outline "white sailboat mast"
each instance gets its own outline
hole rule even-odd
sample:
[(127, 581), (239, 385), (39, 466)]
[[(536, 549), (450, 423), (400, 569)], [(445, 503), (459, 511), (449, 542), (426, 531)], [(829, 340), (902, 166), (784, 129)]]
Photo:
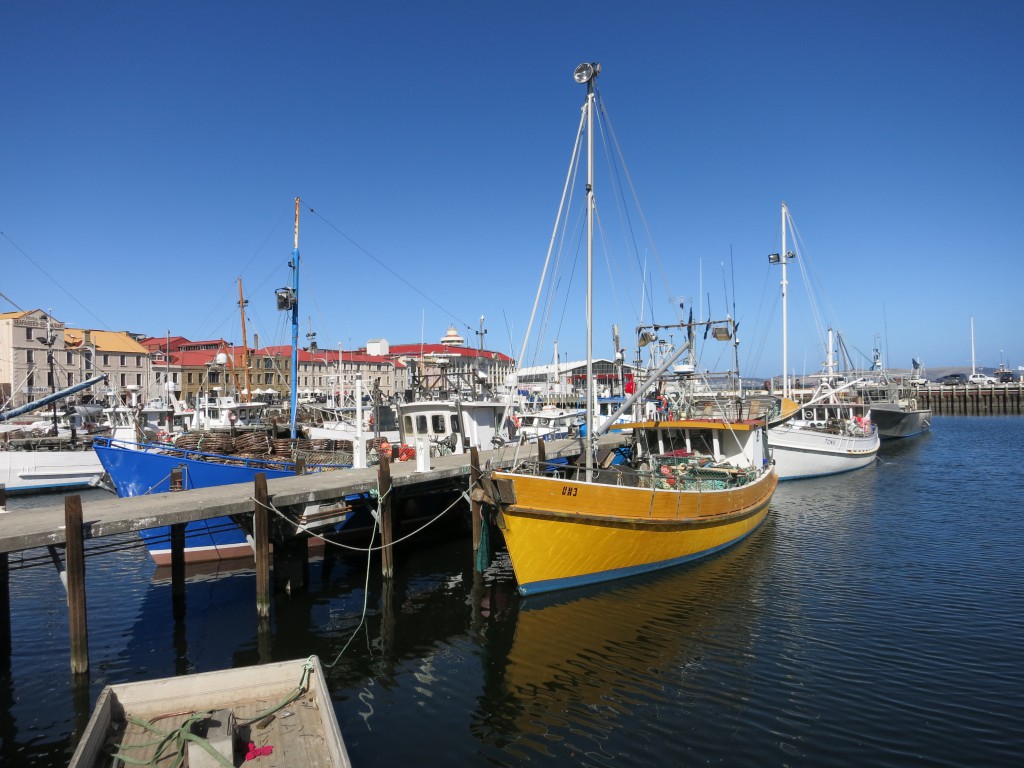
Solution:
[(787, 260), (786, 223), (788, 208), (783, 200), (781, 213), (782, 223), (781, 260), (782, 274), (781, 288), (782, 294), (782, 352), (783, 374), (783, 396), (789, 399), (790, 395), (788, 360), (788, 325), (787, 302), (788, 285), (787, 274)]
[(975, 366), (975, 347), (974, 330), (974, 326), (973, 315), (971, 318), (971, 347), (972, 369), (972, 376), (976, 373)]
[(595, 94), (594, 87), (594, 79), (599, 71), (599, 65), (592, 65), (592, 75), (586, 79), (587, 87), (587, 144), (588, 150), (587, 169), (587, 266), (586, 327), (586, 410), (587, 447), (586, 454), (586, 481), (591, 483), (593, 474), (593, 452), (590, 447), (595, 438), (593, 420), (594, 405), (593, 400), (593, 312), (592, 297), (593, 263), (594, 195), (594, 131), (593, 127)]

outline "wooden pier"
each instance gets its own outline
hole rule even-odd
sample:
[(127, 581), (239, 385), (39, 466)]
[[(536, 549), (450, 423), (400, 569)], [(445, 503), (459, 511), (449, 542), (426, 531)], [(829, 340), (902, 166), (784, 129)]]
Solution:
[[(419, 470), (415, 461), (393, 463), (365, 469), (352, 469), (268, 480), (260, 474), (254, 484), (229, 485), (122, 499), (112, 497), (83, 504), (79, 496), (71, 495), (52, 506), (0, 514), (0, 653), (10, 654), (11, 644), (9, 553), (47, 547), (56, 559), (63, 548), (69, 615), (72, 673), (80, 674), (88, 672), (88, 637), (85, 592), (85, 543), (90, 540), (159, 527), (171, 527), (173, 612), (176, 619), (183, 613), (184, 579), (184, 527), (189, 522), (227, 516), (251, 520), (256, 568), (255, 612), (261, 621), (269, 619), (272, 586), (304, 589), (303, 570), (308, 563), (307, 534), (331, 532), (340, 520), (346, 497), (373, 492), (379, 493), (383, 576), (392, 577), (392, 519), (420, 495), (446, 488), (453, 496), (464, 492), (468, 500), (483, 469), (511, 467), (518, 462), (579, 456), (583, 447), (579, 438), (537, 443), (430, 459), (430, 469)], [(271, 582), (270, 511), (284, 515), (290, 523), (291, 536), (276, 540), (274, 578)], [(480, 501), (471, 502), (475, 550), (480, 536)], [(600, 437), (599, 448), (610, 449), (624, 442), (619, 434)], [(274, 526), (280, 537), (282, 526)]]
[(966, 386), (945, 387), (935, 386), (918, 388), (907, 394), (916, 399), (917, 407), (931, 409), (935, 415), (1022, 415), (1024, 400), (1024, 383), (1014, 383), (985, 386)]

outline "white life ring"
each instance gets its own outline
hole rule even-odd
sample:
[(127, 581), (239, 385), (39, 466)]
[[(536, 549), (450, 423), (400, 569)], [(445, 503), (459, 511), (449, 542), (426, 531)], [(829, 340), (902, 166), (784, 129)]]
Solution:
[(814, 418), (814, 414), (812, 410), (806, 409), (803, 413), (803, 418), (808, 421), (812, 421)]

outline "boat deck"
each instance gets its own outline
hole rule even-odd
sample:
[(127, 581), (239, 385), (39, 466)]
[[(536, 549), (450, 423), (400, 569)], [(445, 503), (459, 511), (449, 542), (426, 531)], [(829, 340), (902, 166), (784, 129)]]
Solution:
[(184, 766), (191, 768), (221, 768), (227, 763), (238, 766), (258, 757), (265, 766), (302, 766), (310, 768), (350, 768), (350, 763), (318, 658), (306, 659), (107, 686), (100, 694), (89, 722), (68, 768), (94, 768), (125, 765)]
[[(231, 709), (239, 725), (234, 751), (234, 764), (239, 766), (245, 758), (251, 742), (257, 748), (272, 747), (272, 760), (267, 760), (267, 764), (304, 766), (311, 768), (331, 768), (337, 764), (330, 757), (330, 751), (323, 731), (321, 715), (316, 695), (308, 691), (278, 712), (249, 725), (243, 724), (278, 706), (279, 698), (263, 697), (233, 702)], [(179, 757), (179, 749), (171, 745), (158, 755), (163, 735), (185, 727), (194, 714), (189, 711), (166, 712), (159, 708), (143, 709), (125, 712), (125, 718), (112, 721), (112, 739), (120, 745), (120, 752), (131, 759), (158, 768), (175, 765)], [(202, 747), (194, 745), (189, 748), (190, 756)], [(146, 720), (151, 726), (146, 728), (140, 720)]]

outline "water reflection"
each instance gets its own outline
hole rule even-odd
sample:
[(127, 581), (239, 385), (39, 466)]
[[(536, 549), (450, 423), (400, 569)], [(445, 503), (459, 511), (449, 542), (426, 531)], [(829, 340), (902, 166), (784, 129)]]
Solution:
[(512, 581), (501, 586), (508, 591), (499, 600), (509, 619), (487, 638), (489, 664), (485, 665), (484, 692), (471, 727), (478, 738), (524, 760), (539, 755), (569, 758), (581, 752), (599, 763), (614, 761), (616, 754), (629, 753), (634, 760), (648, 748), (659, 765), (676, 762), (662, 737), (672, 718), (685, 714), (687, 697), (703, 688), (709, 656), (728, 656), (740, 668), (757, 658), (759, 576), (770, 555), (773, 524), (767, 523), (746, 541), (719, 555), (687, 566), (618, 583), (515, 601)]

